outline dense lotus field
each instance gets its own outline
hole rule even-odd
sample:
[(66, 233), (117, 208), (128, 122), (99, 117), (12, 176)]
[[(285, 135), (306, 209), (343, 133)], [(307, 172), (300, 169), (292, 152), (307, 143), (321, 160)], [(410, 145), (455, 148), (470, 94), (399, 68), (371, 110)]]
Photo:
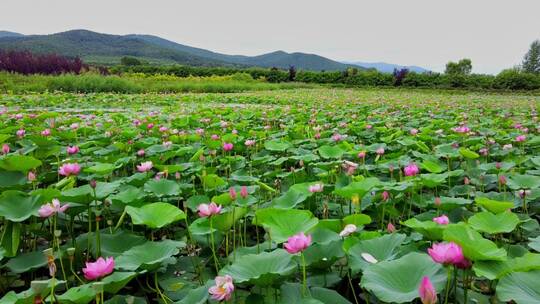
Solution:
[(503, 95), (449, 95), (425, 92), (355, 91), (322, 89), (218, 95), (74, 95), (60, 94), (0, 96), (0, 303), (310, 303), (540, 303), (540, 125), (537, 114), (538, 97)]

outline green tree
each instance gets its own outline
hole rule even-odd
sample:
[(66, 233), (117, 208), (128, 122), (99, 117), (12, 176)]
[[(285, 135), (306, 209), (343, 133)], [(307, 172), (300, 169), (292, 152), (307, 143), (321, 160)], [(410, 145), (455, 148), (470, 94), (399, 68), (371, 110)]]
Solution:
[(530, 45), (530, 49), (524, 57), (522, 65), (522, 70), (529, 73), (540, 74), (540, 40), (536, 40)]
[(121, 65), (128, 66), (135, 66), (140, 65), (143, 63), (138, 59), (133, 57), (125, 56), (126, 57), (122, 57), (120, 61), (121, 63)]
[(445, 73), (451, 75), (468, 75), (471, 73), (472, 69), (472, 63), (470, 59), (465, 58), (456, 63), (451, 61), (446, 64), (446, 68)]

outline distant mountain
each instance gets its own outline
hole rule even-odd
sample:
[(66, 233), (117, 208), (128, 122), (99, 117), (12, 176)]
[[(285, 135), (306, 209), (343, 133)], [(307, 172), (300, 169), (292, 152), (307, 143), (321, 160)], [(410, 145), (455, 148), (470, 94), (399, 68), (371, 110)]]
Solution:
[(0, 38), (5, 37), (20, 37), (25, 35), (19, 33), (7, 31), (1, 31), (0, 29)]
[(144, 35), (113, 35), (98, 33), (86, 30), (73, 30), (49, 35), (16, 35), (10, 34), (0, 37), (0, 49), (7, 49), (28, 50), (38, 53), (54, 53), (73, 57), (78, 56), (87, 62), (113, 64), (119, 62), (121, 57), (126, 56), (136, 57), (153, 63), (168, 64), (177, 64), (199, 66), (266, 67), (275, 67), (286, 69), (292, 66), (302, 70), (329, 71), (344, 70), (351, 66), (315, 54), (295, 53), (289, 53), (278, 51), (257, 56), (230, 55), (222, 54), (199, 48), (179, 44), (156, 36)]
[(410, 70), (408, 71), (413, 71), (419, 73), (429, 72), (430, 71), (426, 69), (418, 66), (406, 66), (381, 62), (370, 63), (366, 62), (343, 62), (346, 63), (351, 64), (366, 68), (374, 68), (379, 71), (385, 73), (392, 73), (396, 68), (399, 69), (406, 68)]

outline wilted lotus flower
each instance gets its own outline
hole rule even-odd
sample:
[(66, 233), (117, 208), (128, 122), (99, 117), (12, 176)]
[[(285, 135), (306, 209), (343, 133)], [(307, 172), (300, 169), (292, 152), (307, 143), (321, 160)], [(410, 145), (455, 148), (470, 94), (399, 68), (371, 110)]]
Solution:
[(356, 232), (357, 228), (357, 226), (353, 224), (347, 224), (344, 228), (339, 234), (342, 237), (346, 237), (355, 232)]
[(291, 237), (290, 236), (285, 244), (284, 242), (284, 247), (287, 252), (291, 254), (296, 254), (296, 253), (304, 251), (306, 248), (310, 246), (312, 240), (311, 235), (307, 235), (307, 236), (302, 232), (299, 233)]
[(223, 150), (228, 152), (229, 151), (233, 150), (234, 145), (231, 143), (224, 143), (223, 146)]
[(419, 293), (421, 300), (422, 304), (436, 304), (438, 299), (437, 298), (437, 293), (430, 280), (428, 276), (424, 276), (422, 280), (421, 284), (419, 288)]
[(411, 163), (404, 168), (404, 172), (405, 176), (414, 176), (418, 174), (420, 170), (419, 169), (417, 165), (413, 163)]
[(321, 183), (315, 183), (317, 184), (310, 185), (308, 189), (310, 191), (308, 192), (315, 193), (322, 192), (323, 190), (324, 185)]
[(224, 276), (217, 276), (215, 279), (215, 286), (210, 287), (208, 291), (212, 296), (212, 299), (219, 301), (229, 301), (235, 288), (233, 282), (233, 278), (228, 275)]
[(137, 170), (140, 172), (146, 172), (150, 171), (153, 167), (153, 165), (152, 161), (145, 161), (147, 162), (143, 162), (139, 165), (137, 165)]
[(59, 174), (63, 176), (69, 176), (78, 175), (81, 169), (80, 165), (77, 163), (66, 163), (59, 168)]
[(67, 150), (67, 153), (71, 155), (74, 154), (78, 153), (80, 150), (78, 146), (68, 146), (66, 150)]
[(209, 203), (211, 204), (200, 204), (198, 207), (198, 213), (200, 217), (208, 217), (220, 213), (222, 208), (223, 207), (219, 206), (213, 202)]
[(433, 221), (437, 223), (438, 224), (442, 225), (446, 225), (449, 224), (449, 218), (445, 215), (444, 215), (437, 217), (433, 218)]
[(53, 199), (52, 202), (41, 206), (38, 212), (39, 216), (43, 218), (52, 216), (58, 213), (63, 213), (69, 206), (69, 204), (64, 204), (63, 207), (58, 199)]
[(101, 257), (94, 262), (86, 262), (86, 266), (83, 270), (84, 276), (87, 280), (93, 280), (98, 279), (104, 277), (113, 272), (115, 263), (113, 257), (108, 257), (106, 260)]

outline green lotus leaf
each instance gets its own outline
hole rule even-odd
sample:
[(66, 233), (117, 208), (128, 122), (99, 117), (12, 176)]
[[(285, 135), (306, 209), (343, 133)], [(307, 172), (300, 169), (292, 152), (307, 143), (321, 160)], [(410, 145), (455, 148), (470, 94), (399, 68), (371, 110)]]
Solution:
[(404, 234), (392, 233), (394, 234), (389, 234), (379, 237), (367, 240), (361, 240), (355, 245), (349, 248), (348, 253), (351, 270), (355, 273), (366, 268), (373, 264), (365, 259), (365, 254), (369, 254), (378, 262), (386, 261), (395, 258), (398, 252), (398, 247), (402, 244), (406, 237)]
[(431, 258), (426, 254), (412, 252), (398, 259), (389, 261), (383, 261), (370, 266), (364, 271), (360, 285), (364, 288), (371, 292), (380, 300), (385, 302), (400, 303), (410, 302), (419, 297), (418, 289), (424, 276), (429, 277), (437, 292), (442, 290), (446, 282), (446, 273), (441, 265), (433, 262)]
[(365, 214), (361, 214), (359, 213), (357, 214), (352, 214), (343, 218), (342, 220), (343, 226), (347, 225), (348, 224), (353, 224), (357, 226), (361, 226), (369, 224), (372, 220), (370, 216)]
[(402, 223), (402, 224), (420, 233), (425, 237), (430, 240), (441, 240), (443, 237), (443, 231), (448, 226), (438, 224), (433, 221), (420, 221), (416, 218), (412, 218)]
[(0, 159), (0, 168), (9, 171), (14, 171), (27, 172), (32, 169), (34, 169), (41, 166), (42, 162), (34, 157), (23, 155), (9, 155)]
[(180, 188), (179, 184), (175, 181), (164, 179), (157, 180), (151, 179), (145, 183), (144, 188), (145, 191), (150, 192), (154, 194), (159, 197), (168, 196), (174, 196), (180, 194)]
[(513, 208), (515, 203), (511, 202), (501, 201), (492, 200), (486, 197), (475, 197), (475, 202), (489, 211), (493, 213), (500, 213), (508, 210)]
[(254, 224), (261, 226), (268, 232), (272, 240), (278, 243), (285, 242), (290, 237), (300, 232), (306, 233), (317, 225), (318, 220), (310, 211), (306, 210), (290, 209), (292, 210), (271, 208), (257, 210), (254, 220)]
[(21, 222), (27, 219), (32, 215), (36, 215), (43, 202), (39, 195), (30, 195), (24, 192), (13, 190), (8, 190), (3, 192), (0, 196), (0, 217), (3, 217), (10, 221), (17, 222)]
[(297, 268), (296, 263), (291, 259), (294, 256), (282, 249), (277, 249), (271, 252), (263, 252), (259, 254), (251, 254), (245, 255), (234, 263), (225, 267), (220, 271), (220, 275), (224, 275), (228, 274), (234, 278), (235, 283), (247, 283), (259, 286), (270, 286), (276, 283), (284, 277), (292, 274)]
[(0, 187), (4, 188), (18, 186), (25, 185), (28, 181), (26, 176), (23, 172), (15, 171), (4, 171), (0, 172)]
[(213, 216), (211, 220), (213, 221), (212, 223), (213, 227), (221, 231), (227, 232), (233, 225), (235, 223), (246, 215), (248, 210), (242, 207), (234, 207), (234, 212), (231, 210), (225, 213), (222, 213), (218, 215)]
[(538, 252), (540, 252), (540, 236), (539, 236), (535, 238), (529, 238), (529, 242), (530, 241), (528, 245), (529, 247)]
[(280, 196), (274, 199), (273, 203), (276, 208), (286, 209), (290, 209), (295, 207), (299, 204), (305, 201), (309, 196), (309, 195), (303, 192), (292, 188), (290, 189)]
[(522, 304), (537, 303), (540, 298), (540, 270), (533, 270), (535, 271), (523, 272), (513, 272), (503, 277), (498, 283), (496, 289), (496, 293), (499, 300), (506, 302), (513, 301), (518, 304)]
[(208, 174), (203, 177), (203, 183), (205, 188), (212, 189), (226, 185), (226, 182), (222, 178), (215, 174)]
[(153, 242), (149, 241), (141, 245), (133, 247), (122, 254), (115, 260), (115, 268), (131, 271), (134, 271), (140, 268), (142, 269), (149, 270), (157, 268), (165, 261), (169, 258), (179, 253), (179, 248), (184, 247), (185, 243), (183, 242), (168, 240), (157, 242)]
[(90, 167), (85, 168), (84, 171), (85, 172), (101, 175), (107, 175), (112, 173), (118, 167), (113, 164), (109, 163), (98, 163)]
[(448, 174), (447, 173), (437, 174), (432, 173), (430, 174), (421, 174), (420, 177), (424, 186), (430, 188), (434, 188), (439, 186), (445, 182), (448, 176)]
[(475, 159), (479, 157), (479, 154), (470, 150), (466, 148), (459, 148), (459, 152), (463, 157), (471, 159)]
[(281, 152), (286, 150), (292, 146), (290, 142), (279, 140), (269, 140), (271, 141), (266, 141), (264, 144), (266, 150), (273, 151), (277, 151)]
[(63, 294), (55, 297), (59, 303), (85, 304), (89, 303), (95, 299), (96, 295), (96, 291), (92, 284), (86, 284), (70, 288)]
[(380, 179), (373, 177), (369, 177), (371, 178), (366, 178), (361, 181), (353, 182), (346, 186), (338, 189), (334, 189), (334, 193), (345, 198), (350, 199), (354, 196), (358, 196), (360, 199), (374, 187), (380, 185)]
[(495, 243), (482, 237), (480, 233), (472, 229), (467, 225), (463, 223), (458, 224), (451, 224), (443, 231), (443, 239), (446, 241), (452, 241), (458, 244), (462, 247), (464, 255), (469, 259), (474, 261), (487, 260), (505, 261), (507, 254), (505, 250), (497, 247)]
[(508, 187), (515, 190), (522, 189), (530, 189), (539, 188), (540, 186), (540, 176), (530, 175), (522, 175), (516, 174), (508, 177), (507, 182)]
[(468, 222), (470, 226), (476, 230), (481, 232), (485, 232), (491, 234), (504, 233), (508, 233), (514, 230), (520, 221), (517, 215), (513, 213), (509, 212), (502, 212), (498, 214), (494, 214), (490, 212), (480, 212), (469, 218)]
[(117, 293), (135, 277), (137, 276), (137, 272), (124, 272), (116, 271), (101, 280), (105, 285), (103, 290), (108, 293), (113, 294)]
[(135, 225), (145, 225), (150, 228), (154, 229), (161, 228), (177, 221), (185, 219), (186, 217), (185, 213), (174, 205), (167, 203), (157, 202), (159, 203), (153, 203), (147, 204), (139, 208), (130, 206), (127, 206), (125, 210), (130, 216)]
[[(101, 255), (105, 257), (111, 256), (115, 258), (131, 248), (145, 243), (146, 241), (145, 237), (125, 230), (117, 230), (111, 233), (107, 230), (102, 230), (100, 234), (100, 245)], [(94, 232), (93, 233), (80, 235), (77, 239), (77, 244), (87, 244), (89, 237), (90, 239), (90, 249), (97, 257), (96, 246), (96, 236)]]
[(425, 160), (420, 164), (422, 168), (430, 172), (431, 173), (440, 173), (445, 169), (437, 162), (436, 162), (428, 160)]
[(322, 157), (327, 159), (332, 158), (341, 158), (345, 152), (346, 151), (342, 150), (339, 146), (334, 146), (324, 145), (319, 148), (318, 151), (321, 156)]

